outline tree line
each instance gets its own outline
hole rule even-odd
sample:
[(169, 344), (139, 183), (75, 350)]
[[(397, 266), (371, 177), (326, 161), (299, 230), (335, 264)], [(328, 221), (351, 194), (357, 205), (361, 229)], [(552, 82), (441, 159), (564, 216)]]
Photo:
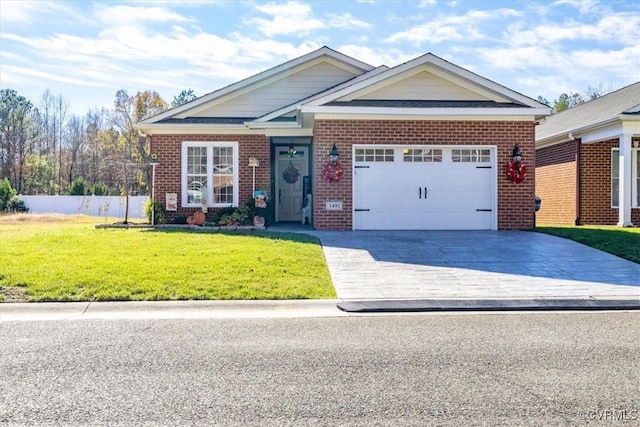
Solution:
[[(149, 147), (146, 138), (142, 138), (134, 128), (135, 123), (196, 98), (193, 89), (184, 90), (168, 104), (157, 92), (148, 90), (129, 95), (126, 90), (119, 90), (115, 95), (113, 108), (91, 109), (83, 116), (69, 114), (69, 102), (61, 95), (54, 96), (49, 90), (45, 91), (39, 101), (35, 103), (11, 89), (0, 89), (0, 180), (7, 179), (18, 194), (41, 195), (68, 194), (133, 195), (148, 194), (150, 179), (148, 166), (150, 158)], [(574, 93), (564, 93), (552, 102), (538, 96), (538, 101), (552, 107), (554, 113), (562, 111), (603, 95), (604, 91), (601, 86), (588, 88), (584, 96)]]
[(183, 90), (169, 105), (157, 92), (148, 90), (130, 96), (125, 89), (116, 92), (112, 110), (106, 108), (90, 110), (83, 116), (69, 113), (69, 102), (61, 95), (54, 96), (48, 89), (35, 103), (11, 89), (0, 89), (0, 180), (8, 179), (17, 194), (43, 195), (66, 194), (128, 195), (148, 194), (149, 147), (145, 138), (141, 138), (134, 126), (136, 122), (195, 99), (193, 89)]

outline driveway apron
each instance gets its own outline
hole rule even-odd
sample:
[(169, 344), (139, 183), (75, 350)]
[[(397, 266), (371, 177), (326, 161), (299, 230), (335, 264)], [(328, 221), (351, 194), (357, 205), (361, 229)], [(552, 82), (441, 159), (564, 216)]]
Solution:
[(619, 297), (640, 299), (640, 265), (569, 240), (534, 232), (514, 231), (315, 231), (310, 233), (320, 238), (338, 298), (343, 299), (508, 298), (560, 298)]

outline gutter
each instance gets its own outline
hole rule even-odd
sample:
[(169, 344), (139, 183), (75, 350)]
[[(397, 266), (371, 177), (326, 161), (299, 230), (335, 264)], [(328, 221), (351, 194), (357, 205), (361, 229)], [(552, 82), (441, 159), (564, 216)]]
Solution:
[(575, 203), (575, 214), (574, 225), (580, 225), (581, 201), (581, 138), (575, 138), (571, 131), (567, 136), (575, 141), (575, 146), (576, 151), (575, 153), (576, 165), (575, 186), (576, 184)]

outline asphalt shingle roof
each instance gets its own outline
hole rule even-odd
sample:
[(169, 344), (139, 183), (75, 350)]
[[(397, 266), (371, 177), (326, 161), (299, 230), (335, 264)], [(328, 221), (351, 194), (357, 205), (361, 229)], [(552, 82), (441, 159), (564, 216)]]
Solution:
[(614, 118), (623, 114), (640, 114), (640, 81), (625, 87), (557, 114), (552, 115), (548, 117), (536, 127), (536, 141), (568, 133), (583, 128)]

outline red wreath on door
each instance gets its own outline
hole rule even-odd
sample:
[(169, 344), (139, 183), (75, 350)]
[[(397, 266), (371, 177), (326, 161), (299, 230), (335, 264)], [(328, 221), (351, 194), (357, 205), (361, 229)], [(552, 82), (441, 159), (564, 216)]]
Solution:
[(506, 175), (509, 180), (514, 183), (520, 183), (524, 181), (527, 175), (527, 168), (525, 164), (521, 162), (510, 161), (506, 167)]

